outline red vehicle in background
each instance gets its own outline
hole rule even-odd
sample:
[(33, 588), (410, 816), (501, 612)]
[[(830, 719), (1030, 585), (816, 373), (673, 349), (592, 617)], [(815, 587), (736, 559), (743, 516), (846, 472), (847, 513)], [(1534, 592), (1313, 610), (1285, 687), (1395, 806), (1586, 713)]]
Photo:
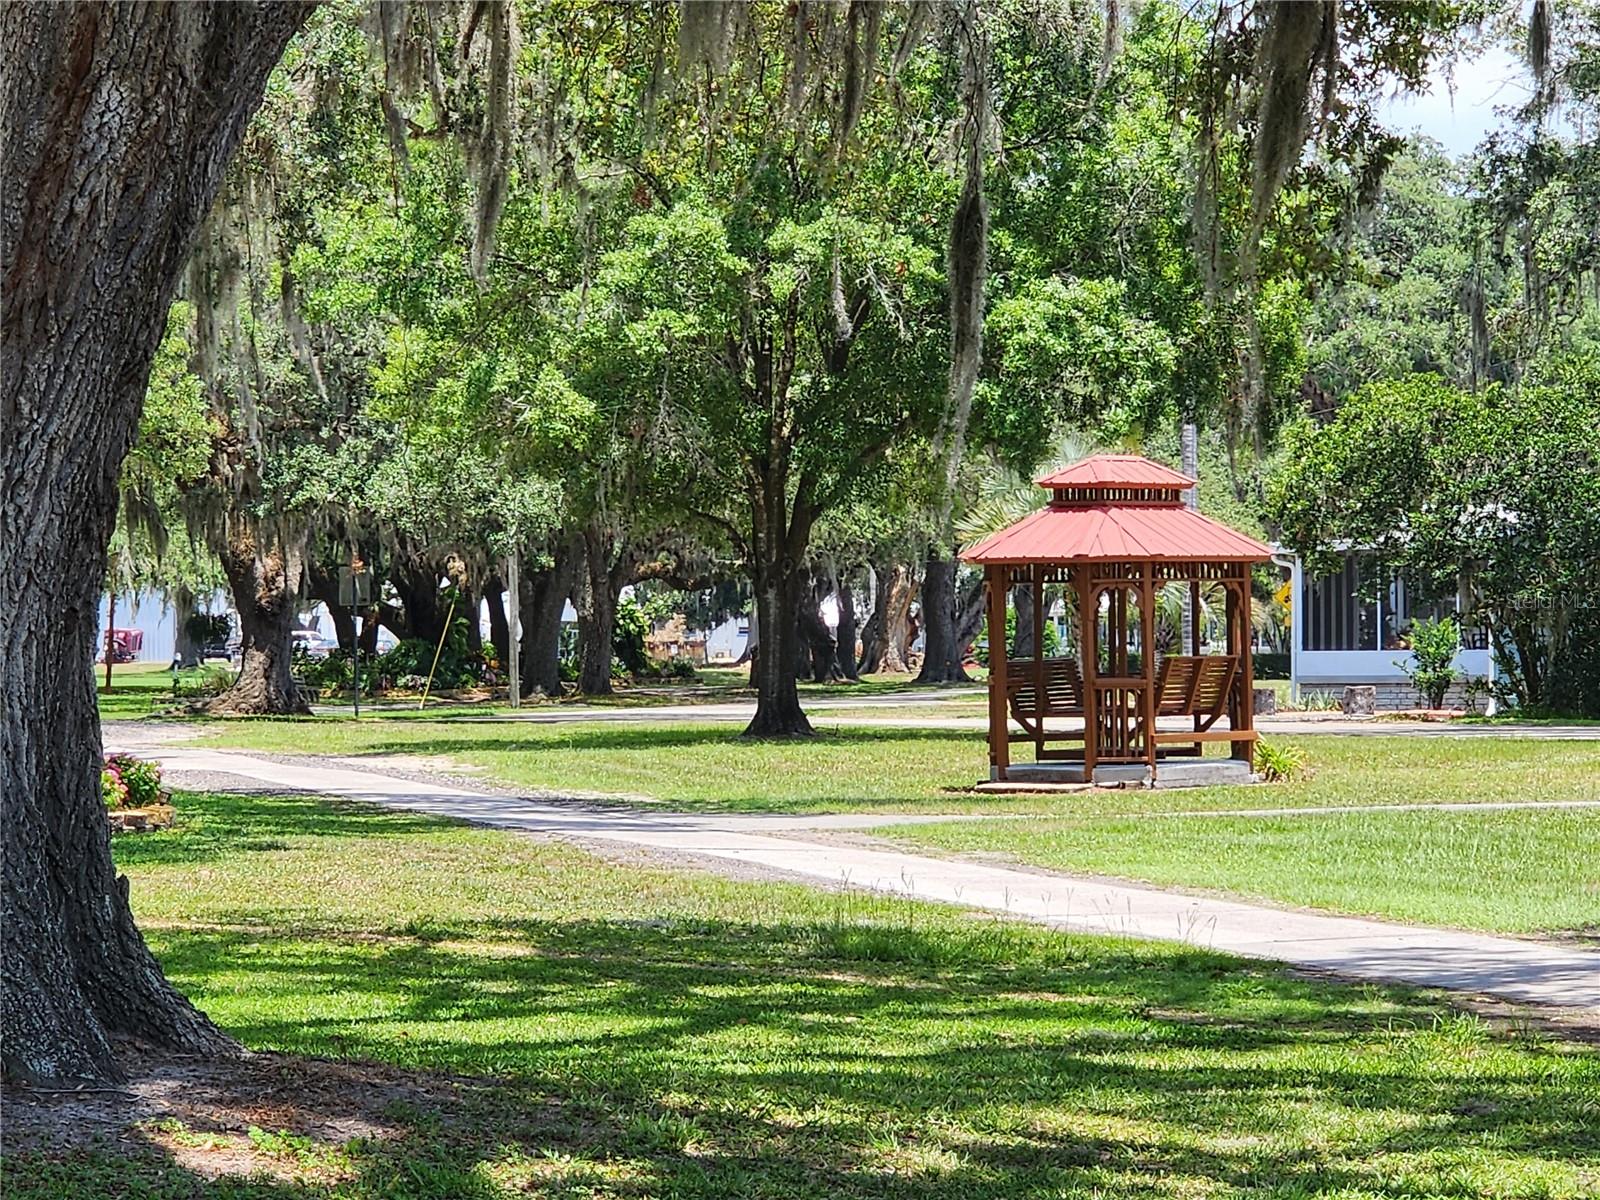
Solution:
[(136, 660), (141, 649), (144, 635), (143, 630), (127, 629), (113, 629), (108, 632), (101, 654), (101, 661), (105, 661), (108, 655), (112, 663), (128, 663)]

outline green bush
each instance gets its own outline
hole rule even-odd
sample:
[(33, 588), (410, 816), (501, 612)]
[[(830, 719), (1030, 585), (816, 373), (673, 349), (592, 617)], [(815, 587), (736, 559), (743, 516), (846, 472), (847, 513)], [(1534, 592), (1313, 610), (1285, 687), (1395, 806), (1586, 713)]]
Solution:
[(184, 699), (202, 699), (219, 695), (232, 685), (235, 675), (231, 667), (213, 663), (202, 667), (186, 678), (181, 678), (175, 688), (175, 695)]
[(1552, 714), (1596, 718), (1600, 718), (1600, 608), (1581, 609), (1569, 626), (1564, 651), (1552, 664), (1550, 690)]
[[(434, 689), (451, 689), (477, 686), (483, 680), (486, 669), (485, 654), (468, 648), (466, 617), (458, 617), (453, 623), (441, 649), (438, 644), (422, 639), (406, 639), (373, 661), (373, 670), (380, 681), (388, 681), (387, 686), (397, 686), (399, 680), (409, 677), (420, 677), (425, 685), (431, 670)], [(347, 662), (343, 669), (343, 682), (348, 686), (349, 669)], [(436, 670), (434, 665), (436, 652), (438, 657)]]
[(1412, 657), (1412, 663), (1396, 662), (1407, 675), (1428, 707), (1437, 709), (1443, 706), (1445, 695), (1457, 676), (1452, 664), (1460, 646), (1460, 628), (1455, 618), (1446, 616), (1438, 619), (1419, 619), (1412, 624), (1408, 636)]
[(1290, 676), (1290, 657), (1289, 653), (1269, 652), (1257, 652), (1252, 655), (1253, 663), (1252, 669), (1255, 680), (1287, 680)]
[[(1043, 640), (1044, 657), (1048, 658), (1058, 656), (1062, 648), (1062, 641), (1059, 630), (1054, 621), (1046, 620), (1043, 624)], [(987, 636), (987, 618), (980, 636), (980, 645), (975, 654), (976, 661), (985, 667), (989, 666), (989, 642)], [(1009, 649), (1015, 645), (1016, 633), (1016, 611), (1008, 608), (1006, 618), (1006, 645)]]
[(658, 670), (659, 675), (664, 679), (684, 681), (693, 681), (697, 676), (697, 671), (694, 662), (689, 658), (677, 656), (659, 665)]
[[(342, 649), (336, 649), (321, 657), (312, 656), (297, 646), (292, 655), (292, 671), (297, 681), (308, 688), (314, 688), (326, 693), (348, 693), (351, 687), (352, 673), (350, 655)], [(366, 658), (363, 662), (363, 694), (371, 694), (375, 687), (375, 676), (372, 669), (372, 660)]]
[(619, 676), (617, 664), (634, 677), (646, 677), (653, 674), (652, 663), (646, 652), (645, 639), (651, 628), (650, 617), (632, 596), (623, 598), (618, 602), (613, 630), (613, 676)]

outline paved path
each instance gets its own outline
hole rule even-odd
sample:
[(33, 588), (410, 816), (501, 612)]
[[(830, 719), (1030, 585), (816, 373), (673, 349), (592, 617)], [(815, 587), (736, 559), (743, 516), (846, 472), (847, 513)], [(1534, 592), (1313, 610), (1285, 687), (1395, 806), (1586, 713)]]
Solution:
[(844, 829), (953, 819), (946, 815), (841, 814), (804, 816), (682, 813), (606, 805), (524, 800), (400, 778), (350, 766), (288, 764), (233, 752), (172, 746), (158, 748), (155, 755), (170, 771), (223, 773), (260, 782), (519, 831), (613, 842), (774, 869), (821, 882), (991, 910), (1067, 929), (1175, 941), (1362, 978), (1446, 988), (1544, 1004), (1600, 1010), (1600, 954), (1508, 938), (1277, 909), (1096, 880), (849, 845), (810, 841), (794, 836), (808, 830)]

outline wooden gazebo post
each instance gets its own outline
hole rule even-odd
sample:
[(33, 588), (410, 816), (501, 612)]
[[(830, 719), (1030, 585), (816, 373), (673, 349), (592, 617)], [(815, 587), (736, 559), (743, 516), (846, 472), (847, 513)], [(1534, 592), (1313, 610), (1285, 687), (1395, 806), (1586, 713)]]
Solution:
[[(1230, 728), (1237, 732), (1248, 733), (1253, 730), (1254, 701), (1253, 692), (1253, 658), (1251, 644), (1250, 581), (1247, 573), (1245, 580), (1237, 585), (1236, 607), (1238, 628), (1230, 646), (1230, 652), (1239, 655), (1239, 683), (1236, 690), (1235, 711), (1230, 714)], [(1233, 758), (1251, 762), (1254, 756), (1254, 737), (1229, 743)]]
[(1043, 759), (1046, 741), (1045, 721), (1043, 713), (1046, 693), (1044, 669), (1043, 629), (1044, 615), (1044, 587), (1043, 580), (1046, 567), (1041, 564), (1034, 564), (1031, 569), (1031, 581), (1033, 604), (1031, 673), (1036, 696), (1041, 697), (1041, 715), (1036, 725), (1035, 759)]
[(1154, 578), (1156, 566), (1154, 560), (1141, 563), (1140, 598), (1141, 657), (1141, 672), (1144, 682), (1142, 701), (1142, 719), (1145, 741), (1146, 760), (1153, 780), (1156, 768), (1157, 744), (1155, 739), (1157, 710), (1155, 658)]
[(988, 608), (989, 673), (989, 749), (991, 781), (1005, 781), (1009, 765), (1009, 743), (1006, 618), (1009, 567), (989, 565), (984, 569)]
[(1076, 568), (1074, 572), (1080, 619), (1080, 676), (1082, 680), (1084, 717), (1083, 745), (1084, 779), (1091, 782), (1098, 755), (1098, 596), (1092, 580), (1092, 567), (1086, 564)]

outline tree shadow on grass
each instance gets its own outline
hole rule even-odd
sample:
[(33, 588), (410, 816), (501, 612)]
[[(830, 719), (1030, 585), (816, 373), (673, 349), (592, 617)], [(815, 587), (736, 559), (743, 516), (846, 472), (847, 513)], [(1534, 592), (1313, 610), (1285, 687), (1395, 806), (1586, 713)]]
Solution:
[[(268, 1134), (252, 1152), (278, 1156), (276, 1179), (210, 1181), (175, 1134), (147, 1132), (135, 1163), (119, 1148), (14, 1158), (7, 1196), (487, 1197), (514, 1194), (956, 1198), (1056, 1194), (1171, 1197), (1255, 1190), (1282, 1196), (1355, 1193), (1394, 1200), (1503, 1193), (1495, 1172), (1600, 1167), (1600, 1054), (1550, 1043), (1512, 1050), (1495, 1034), (1408, 990), (1316, 984), (1201, 949), (1079, 936), (850, 895), (797, 914), (775, 889), (769, 918), (730, 920), (699, 916), (688, 893), (667, 892), (636, 919), (485, 917), (470, 893), (442, 896), (429, 915), (384, 925), (386, 908), (318, 911), (315, 894), (248, 897), (203, 929), (154, 928), (150, 941), (173, 979), (247, 1045), (281, 1051), (308, 1070), (338, 1068), (471, 1085), (396, 1104), (384, 1133), (350, 1143), (326, 1132), (340, 1103), (369, 1114), (380, 1079), (354, 1078), (345, 1094), (284, 1085), (269, 1103), (216, 1094), (239, 1113), (226, 1133), (236, 1143), (253, 1124)], [(193, 808), (216, 823), (189, 863), (297, 836), (398, 837), (451, 824), (305, 797), (213, 796)], [(559, 860), (525, 863), (561, 888)], [(1544, 1193), (1582, 1195), (1559, 1180)], [(355, 845), (356, 859), (387, 848)]]
[[(420, 935), (353, 942), (302, 928), (294, 937), (207, 931), (158, 938), (163, 965), (206, 1007), (212, 978), (251, 1001), (224, 1021), (246, 1044), (482, 1077), (488, 1081), (439, 1127), (421, 1126), (372, 1153), (360, 1170), (385, 1178), (410, 1154), (440, 1160), (441, 1181), (488, 1157), (507, 1178), (613, 1194), (967, 1197), (1097, 1189), (1124, 1196), (1269, 1186), (1291, 1195), (1356, 1191), (1399, 1199), (1438, 1193), (1428, 1176), (1478, 1152), (1600, 1165), (1592, 1092), (1600, 1058), (1580, 1049), (1534, 1045), (1489, 1071), (1483, 1060), (1505, 1051), (1497, 1037), (1404, 990), (1315, 985), (1208, 952), (1025, 933), (1012, 942), (1000, 923), (966, 934), (898, 926), (870, 939), (849, 923), (661, 921), (446, 921)], [(1369, 1166), (1382, 1155), (1423, 1164), (1414, 1172)], [(1479, 1194), (1459, 1173), (1450, 1194)]]
[(337, 837), (390, 838), (441, 831), (456, 824), (443, 818), (403, 813), (373, 805), (290, 792), (264, 792), (257, 787), (247, 794), (226, 792), (175, 793), (176, 820), (169, 830), (122, 834), (113, 838), (113, 854), (119, 868), (190, 864), (222, 858), (232, 854), (280, 850), (294, 837)]
[[(285, 1002), (284, 1015), (229, 1022), (246, 1041), (353, 1059), (383, 1059), (477, 1081), (434, 1104), (394, 1104), (385, 1136), (320, 1148), (295, 1131), (254, 1140), (280, 1177), (243, 1182), (205, 1178), (166, 1135), (150, 1135), (135, 1156), (92, 1150), (20, 1162), (18, 1197), (107, 1194), (299, 1199), (325, 1195), (489, 1198), (513, 1194), (960, 1198), (1084, 1193), (1131, 1197), (1262, 1189), (1285, 1195), (1360, 1194), (1401, 1200), (1493, 1194), (1493, 1163), (1473, 1182), (1471, 1155), (1481, 1146), (1518, 1163), (1537, 1157), (1592, 1163), (1600, 1150), (1583, 1118), (1582, 1081), (1553, 1073), (1555, 1050), (1487, 1078), (1472, 1060), (1493, 1048), (1487, 1036), (1466, 1039), (1456, 1060), (1438, 1053), (1456, 1034), (1428, 1028), (1438, 1010), (1406, 993), (1307, 985), (1203, 951), (1118, 950), (1033, 936), (1032, 958), (1006, 967), (984, 935), (896, 929), (897, 960), (880, 943), (845, 937), (836, 923), (453, 922), (417, 939), (362, 945), (210, 933), (175, 936), (162, 950), (167, 969), (193, 986), (216, 972), (245, 973), (252, 997)], [(344, 1002), (377, 989), (382, 1016), (350, 1016)], [(1386, 1038), (1371, 1037), (1375, 1007), (1396, 1025)], [(1344, 1119), (1350, 1130), (1329, 1140), (1326, 1123)]]

